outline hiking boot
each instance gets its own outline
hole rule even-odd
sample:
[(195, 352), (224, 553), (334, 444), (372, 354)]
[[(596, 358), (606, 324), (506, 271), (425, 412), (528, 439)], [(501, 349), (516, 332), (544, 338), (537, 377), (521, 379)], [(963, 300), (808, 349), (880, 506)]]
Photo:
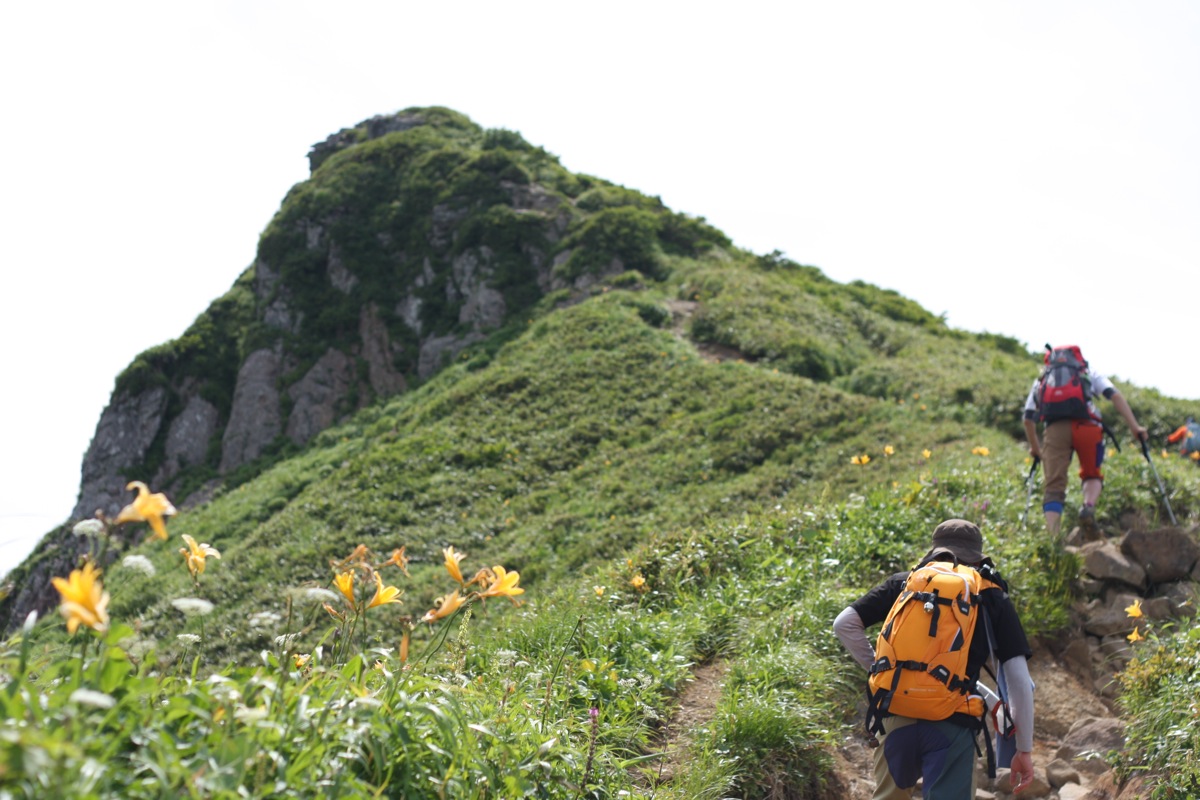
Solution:
[(1086, 505), (1081, 508), (1078, 517), (1078, 523), (1085, 535), (1089, 538), (1095, 538), (1099, 532), (1095, 519), (1095, 506)]

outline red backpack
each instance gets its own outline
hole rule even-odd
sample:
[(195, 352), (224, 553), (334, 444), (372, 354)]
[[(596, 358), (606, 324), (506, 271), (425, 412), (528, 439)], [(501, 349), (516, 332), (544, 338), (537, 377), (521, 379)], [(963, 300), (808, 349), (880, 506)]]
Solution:
[(1092, 415), (1089, 409), (1089, 403), (1092, 393), (1087, 361), (1083, 357), (1077, 345), (1066, 345), (1053, 348), (1047, 344), (1043, 372), (1038, 382), (1035, 396), (1037, 401), (1039, 419), (1047, 423), (1063, 419), (1091, 419)]

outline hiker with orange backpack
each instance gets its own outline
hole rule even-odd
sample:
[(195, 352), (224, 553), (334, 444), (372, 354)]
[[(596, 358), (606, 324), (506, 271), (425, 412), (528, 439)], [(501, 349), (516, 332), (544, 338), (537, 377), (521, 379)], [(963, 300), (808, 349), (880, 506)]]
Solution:
[[(1148, 436), (1147, 430), (1139, 424), (1128, 403), (1107, 377), (1090, 369), (1078, 346), (1072, 345), (1053, 347), (1047, 344), (1042, 374), (1034, 382), (1024, 405), (1024, 425), (1032, 456), (1044, 463), (1044, 489), (1043, 510), (1048, 531), (1054, 536), (1059, 532), (1068, 482), (1068, 468), (1073, 455), (1079, 458), (1082, 487), (1082, 504), (1078, 517), (1080, 526), (1090, 533), (1095, 533), (1095, 507), (1103, 487), (1102, 465), (1105, 454), (1105, 434), (1115, 438), (1105, 425), (1094, 401), (1096, 396), (1103, 396), (1112, 402), (1137, 440), (1144, 443)], [(1037, 426), (1038, 421), (1044, 423), (1043, 435), (1039, 441)]]
[[(834, 621), (834, 632), (856, 661), (870, 672), (869, 729), (883, 737), (875, 756), (876, 800), (906, 799), (921, 778), (925, 800), (968, 800), (974, 798), (976, 735), (982, 729), (989, 756), (989, 774), (993, 774), (991, 741), (986, 733), (985, 687), (979, 681), (981, 671), (991, 659), (1000, 666), (995, 675), (1001, 694), (992, 715), (997, 721), (1001, 712), (1015, 724), (1001, 732), (1015, 739), (1015, 753), (1007, 765), (1014, 793), (1032, 783), (1033, 687), (1028, 670), (1029, 644), (1004, 582), (982, 550), (982, 536), (978, 527), (967, 520), (949, 519), (935, 528), (931, 548), (914, 570), (895, 574), (846, 607)], [(874, 647), (864, 631), (881, 622), (883, 626)]]

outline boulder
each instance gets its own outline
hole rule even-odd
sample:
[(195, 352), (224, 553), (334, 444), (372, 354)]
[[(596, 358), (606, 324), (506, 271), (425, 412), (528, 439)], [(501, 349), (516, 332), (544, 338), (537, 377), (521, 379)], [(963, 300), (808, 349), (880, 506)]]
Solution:
[(1144, 569), (1148, 580), (1152, 583), (1161, 583), (1181, 580), (1189, 575), (1200, 560), (1200, 546), (1192, 536), (1175, 528), (1168, 527), (1152, 531), (1130, 530), (1122, 539), (1120, 544), (1121, 552)]
[(1105, 773), (1110, 769), (1104, 757), (1108, 752), (1122, 749), (1125, 743), (1125, 723), (1119, 719), (1115, 718), (1082, 717), (1073, 726), (1061, 743), (1056, 753), (1056, 758), (1069, 762), (1082, 773), (1095, 776)]
[(1118, 581), (1139, 589), (1145, 584), (1146, 574), (1142, 567), (1130, 559), (1115, 544), (1106, 541), (1088, 543), (1081, 548), (1085, 568), (1088, 574), (1098, 579)]

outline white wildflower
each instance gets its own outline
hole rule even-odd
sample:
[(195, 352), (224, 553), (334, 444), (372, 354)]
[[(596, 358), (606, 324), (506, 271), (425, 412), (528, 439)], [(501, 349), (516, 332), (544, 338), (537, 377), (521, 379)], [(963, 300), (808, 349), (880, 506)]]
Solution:
[(209, 614), (214, 610), (214, 606), (210, 601), (200, 598), (177, 598), (171, 601), (171, 605), (187, 616), (205, 616)]
[(80, 688), (71, 693), (69, 697), (70, 702), (86, 705), (101, 709), (108, 709), (113, 707), (116, 703), (116, 699), (105, 693), (84, 688)]
[(198, 644), (202, 641), (200, 635), (184, 633), (176, 636), (177, 640), (186, 646), (193, 646)]
[(101, 520), (92, 518), (84, 520), (76, 524), (73, 528), (73, 533), (78, 536), (83, 537), (95, 537), (104, 535), (106, 532), (106, 527)]
[(267, 707), (262, 707), (252, 708), (241, 706), (235, 710), (234, 715), (235, 719), (244, 723), (251, 724), (266, 718), (268, 714)]
[(299, 636), (297, 633), (291, 633), (278, 636), (274, 639), (275, 646), (281, 650), (286, 649), (290, 649)]
[(294, 599), (300, 602), (317, 603), (333, 603), (338, 601), (342, 595), (328, 589), (317, 587), (301, 587), (290, 590), (289, 592)]
[(145, 555), (127, 555), (122, 561), (123, 566), (130, 569), (141, 573), (149, 577), (153, 577), (157, 572), (152, 562)]
[(268, 628), (273, 626), (282, 620), (282, 616), (276, 612), (270, 611), (262, 611), (254, 613), (248, 618), (248, 623), (251, 628)]

